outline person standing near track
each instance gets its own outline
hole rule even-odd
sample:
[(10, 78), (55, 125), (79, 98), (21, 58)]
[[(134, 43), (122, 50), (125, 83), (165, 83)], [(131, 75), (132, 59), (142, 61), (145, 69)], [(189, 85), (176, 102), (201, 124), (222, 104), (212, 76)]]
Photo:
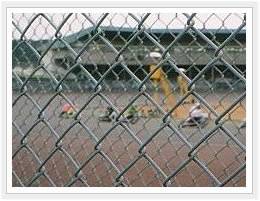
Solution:
[[(185, 96), (188, 92), (188, 82), (179, 74), (177, 77), (177, 83), (179, 87), (180, 91), (180, 95), (181, 97)], [(193, 98), (191, 96), (187, 97), (184, 101), (184, 103), (191, 103), (193, 102)], [(184, 73), (186, 72), (186, 70), (182, 68), (179, 68), (180, 71)]]
[[(163, 102), (165, 103), (166, 107), (165, 106), (166, 111), (170, 111), (172, 107), (174, 107), (176, 103), (175, 100), (174, 94), (169, 80), (167, 76), (167, 75), (162, 68), (162, 66), (159, 67), (157, 66), (162, 56), (159, 50), (155, 49), (152, 53), (151, 51), (147, 56), (149, 60), (149, 73), (153, 72), (150, 77), (150, 79), (153, 85), (153, 91), (154, 91), (152, 96), (154, 100), (158, 103), (160, 103), (160, 96), (159, 89), (161, 89), (164, 95), (164, 99)], [(176, 111), (175, 113), (175, 117), (179, 116), (178, 115)]]

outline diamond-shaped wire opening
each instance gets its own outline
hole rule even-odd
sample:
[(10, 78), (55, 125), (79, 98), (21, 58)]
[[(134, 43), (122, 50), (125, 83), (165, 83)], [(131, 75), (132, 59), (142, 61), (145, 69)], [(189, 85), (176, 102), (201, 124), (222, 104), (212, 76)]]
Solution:
[(84, 178), (89, 185), (89, 186), (94, 187), (101, 187), (99, 186), (106, 187), (113, 186), (115, 182), (114, 180), (116, 176), (117, 173), (113, 166), (102, 156), (99, 154), (98, 154), (88, 162), (82, 169), (82, 173), (84, 174)]
[(79, 164), (82, 164), (85, 159), (86, 158), (94, 151), (94, 147), (96, 142), (86, 129), (78, 123), (79, 124), (74, 125), (65, 135), (62, 139), (59, 144), (62, 145), (63, 149), (65, 149), (68, 154)]
[[(121, 126), (115, 126), (112, 131), (106, 134), (104, 132), (103, 136), (106, 136), (99, 146), (102, 151), (109, 156), (114, 165), (115, 165), (121, 170), (132, 160), (138, 155), (138, 148), (139, 144), (135, 138), (123, 127)], [(135, 135), (134, 133), (131, 134)]]
[(26, 137), (24, 139), (32, 149), (33, 150), (35, 155), (41, 160), (43, 160), (48, 156), (55, 145), (55, 143), (57, 139), (56, 133), (53, 133), (51, 129), (44, 123), (39, 121), (29, 133), (26, 133)]
[(234, 108), (224, 116), (221, 120), (221, 121), (225, 127), (237, 140), (245, 146), (246, 144), (246, 113), (245, 109), (246, 105), (246, 100), (244, 99), (234, 106)]
[(44, 113), (44, 117), (46, 120), (55, 131), (59, 134), (63, 133), (75, 120), (75, 116), (84, 103), (82, 99), (82, 97), (78, 97), (75, 92), (73, 93), (68, 92), (67, 94), (67, 91), (56, 94), (56, 93), (45, 94), (46, 99), (43, 105), (44, 108), (43, 113)]
[[(26, 186), (30, 181), (30, 179), (34, 176), (36, 171), (39, 164), (38, 162), (30, 151), (26, 150), (28, 149), (24, 147), (25, 148), (20, 149), (12, 161), (12, 167), (13, 171), (24, 185)], [(12, 184), (15, 185), (15, 183)]]
[[(83, 43), (86, 39), (86, 34), (89, 38), (90, 37), (90, 33), (93, 25), (89, 20), (88, 21), (84, 15), (87, 15), (84, 13), (73, 13), (67, 20), (66, 22), (62, 27), (59, 32), (62, 34), (64, 40), (68, 42), (68, 43), (75, 42), (81, 42)], [(60, 26), (65, 18), (68, 17), (68, 14), (64, 14), (64, 16), (63, 20), (60, 20), (60, 23), (56, 23), (58, 28), (59, 25)]]
[[(143, 142), (153, 134), (160, 126), (162, 122), (162, 118), (164, 117), (163, 113), (164, 112), (160, 111), (165, 109), (165, 107), (160, 108), (156, 105), (148, 98), (147, 99), (147, 94), (142, 94), (144, 95), (138, 96), (138, 97), (128, 108), (123, 114), (126, 119), (129, 121), (128, 125), (138, 138)], [(124, 98), (129, 97), (130, 100), (135, 96), (130, 93), (128, 93), (121, 97)], [(175, 121), (172, 121), (173, 124), (175, 124)], [(121, 101), (124, 102), (124, 100)]]
[[(107, 100), (98, 95), (91, 96), (89, 93), (88, 98), (87, 98), (83, 96), (79, 95), (79, 98), (77, 100), (79, 103), (81, 111), (79, 116), (80, 120), (89, 130), (95, 134), (98, 139), (102, 137), (105, 132), (111, 127), (114, 121), (114, 119), (107, 117), (106, 119), (107, 111), (108, 113), (107, 108), (112, 106), (110, 104), (105, 101)], [(114, 102), (109, 98), (108, 100), (112, 102), (114, 105)], [(88, 93), (84, 93), (85, 96)]]
[(28, 74), (27, 72), (29, 68), (29, 67), (33, 67), (37, 66), (38, 58), (39, 60), (39, 55), (37, 54), (37, 50), (35, 50), (32, 46), (31, 47), (27, 41), (14, 40), (12, 43), (13, 52), (12, 53), (12, 59), (13, 71), (15, 71), (20, 77), (24, 77)]
[(15, 187), (23, 187), (24, 185), (20, 179), (15, 172), (12, 171), (12, 186)]
[(188, 153), (190, 149), (189, 149), (188, 145), (184, 143), (176, 133), (169, 128), (165, 126), (145, 147), (145, 151), (148, 156), (152, 158), (155, 163), (163, 170), (166, 175), (169, 175), (173, 169), (174, 170), (181, 163), (188, 158)]
[(13, 153), (19, 148), (20, 144), (20, 142), (24, 134), (18, 126), (13, 122), (12, 125), (13, 123), (12, 128), (12, 153)]
[(226, 184), (225, 183), (224, 187), (242, 187), (246, 186), (246, 169), (245, 169), (237, 175)]
[[(49, 176), (52, 179), (56, 186), (65, 186), (65, 184), (69, 182), (70, 178), (72, 178), (77, 169), (77, 168), (71, 159), (68, 157), (61, 151), (55, 148), (53, 148), (52, 151), (54, 151), (54, 155), (53, 153), (49, 159), (48, 159), (44, 165), (44, 170)], [(49, 155), (45, 158), (49, 157)]]
[[(238, 34), (236, 35), (235, 36), (233, 40), (232, 40), (222, 49), (223, 53), (223, 57), (226, 61), (227, 62), (232, 65), (234, 69), (235, 69), (241, 74), (245, 76), (243, 73), (245, 71), (245, 67), (243, 65), (245, 64), (246, 58), (245, 53), (246, 49), (243, 46), (239, 41), (242, 36), (243, 38), (243, 34)], [(235, 39), (238, 38), (240, 39)]]
[(204, 74), (200, 79), (195, 82), (195, 89), (194, 87), (195, 92), (199, 94), (206, 102), (210, 104), (210, 105), (217, 113), (221, 113), (224, 111), (240, 96), (241, 92), (245, 91), (245, 84), (241, 79), (236, 77), (237, 76), (232, 76), (232, 72), (222, 66), (214, 66)]
[(21, 95), (16, 99), (13, 101), (15, 101), (15, 105), (13, 106), (12, 115), (13, 121), (21, 132), (27, 132), (32, 125), (33, 127), (34, 122), (36, 121), (38, 117), (37, 116), (39, 113), (39, 109), (37, 105), (32, 101), (34, 101), (34, 97), (29, 95), (30, 94), (25, 94), (23, 95), (18, 93), (17, 95)]
[(49, 35), (54, 35), (55, 31), (56, 31), (56, 27), (54, 27), (47, 15), (43, 14), (38, 14), (33, 16), (32, 17), (32, 18), (26, 22), (26, 26), (30, 25), (27, 30), (25, 28), (27, 27), (24, 27), (23, 32), (23, 36), (24, 38), (28, 38), (35, 41), (45, 39), (49, 37)]
[(132, 187), (144, 187), (148, 186), (149, 187), (162, 186), (162, 182), (164, 178), (162, 176), (152, 165), (148, 160), (142, 157), (131, 167), (123, 174), (124, 180), (123, 178), (123, 182), (125, 182), (127, 186)]
[(241, 166), (242, 166), (245, 161), (245, 152), (231, 139), (221, 130), (219, 129), (199, 146), (196, 154), (199, 160), (204, 163), (207, 168), (213, 173), (215, 177), (219, 179), (220, 182), (223, 182), (225, 178), (229, 176), (234, 172)]
[(50, 182), (48, 177), (47, 177), (44, 175), (43, 175), (39, 177), (29, 186), (32, 187), (55, 187), (52, 185), (54, 184)]
[(216, 185), (214, 181), (198, 164), (193, 161), (191, 161), (181, 169), (174, 177), (169, 180), (169, 184), (166, 186), (173, 187), (209, 187), (214, 186)]
[(225, 17), (227, 18), (223, 18), (223, 22), (225, 30), (226, 29), (231, 29), (228, 27), (232, 26), (233, 29), (239, 27), (242, 23), (244, 20), (244, 14), (234, 13), (230, 14), (229, 14)]
[(175, 61), (177, 65), (188, 65), (193, 64), (200, 65), (204, 65), (211, 61), (214, 57), (214, 51), (210, 46), (208, 43), (201, 39), (201, 37), (196, 33), (193, 30), (189, 29), (180, 39), (178, 42), (169, 49), (169, 53), (171, 56)]

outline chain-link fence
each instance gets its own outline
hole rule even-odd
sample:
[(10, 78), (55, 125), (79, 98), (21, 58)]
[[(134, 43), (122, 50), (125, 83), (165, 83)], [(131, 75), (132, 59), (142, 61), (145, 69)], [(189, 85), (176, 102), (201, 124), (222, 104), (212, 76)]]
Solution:
[(170, 186), (246, 186), (246, 128), (246, 16), (242, 13), (218, 13), (130, 14), (113, 13), (91, 14), (13, 13), (12, 65), (13, 107), (12, 126), (12, 160), (13, 186)]

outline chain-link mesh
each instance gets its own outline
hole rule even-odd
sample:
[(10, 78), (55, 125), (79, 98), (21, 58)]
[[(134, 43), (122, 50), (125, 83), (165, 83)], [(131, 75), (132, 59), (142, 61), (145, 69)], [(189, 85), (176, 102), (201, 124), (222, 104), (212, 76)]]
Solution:
[(12, 160), (13, 186), (194, 186), (246, 186), (246, 139), (245, 134), (246, 120), (246, 65), (245, 61), (246, 35), (246, 16), (240, 13), (182, 14), (125, 14), (115, 13), (91, 14), (87, 13), (77, 14), (22, 14), (14, 13), (13, 17), (12, 66), (13, 101)]

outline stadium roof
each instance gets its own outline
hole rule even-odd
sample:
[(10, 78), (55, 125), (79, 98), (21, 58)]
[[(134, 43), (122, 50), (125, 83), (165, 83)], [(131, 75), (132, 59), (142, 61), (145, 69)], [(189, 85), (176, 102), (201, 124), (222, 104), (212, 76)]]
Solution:
[[(107, 38), (110, 40), (118, 35), (126, 40), (127, 40), (136, 29), (129, 28), (109, 27), (100, 27), (100, 28), (105, 36)], [(183, 29), (146, 29), (146, 33), (147, 32), (152, 35), (156, 38), (157, 37), (170, 43), (173, 39), (172, 35), (176, 35), (175, 36), (183, 31)], [(94, 27), (91, 27), (64, 37), (62, 39), (66, 41), (67, 43), (71, 44), (75, 43), (79, 41), (84, 42), (90, 38), (93, 35)], [(200, 31), (210, 38), (214, 37), (221, 41), (225, 40), (231, 33), (235, 31), (234, 29), (201, 29)], [(40, 49), (45, 49), (45, 47), (50, 45), (54, 41), (46, 39), (42, 40), (35, 41), (31, 40), (30, 42), (34, 47), (38, 47)], [(236, 39), (242, 42), (246, 40), (246, 35), (245, 37), (246, 30), (242, 30), (236, 35)], [(53, 44), (52, 49), (59, 48), (64, 48), (67, 46), (63, 42), (58, 41)], [(183, 35), (182, 41), (188, 40), (192, 36), (188, 33)], [(143, 38), (144, 42), (148, 38)], [(20, 40), (12, 40), (18, 42)]]
[[(103, 32), (106, 38), (110, 40), (118, 35), (126, 40), (127, 40), (136, 29), (129, 28), (107, 27), (100, 27), (100, 28)], [(182, 30), (184, 29), (146, 29), (146, 33), (147, 32), (152, 35), (156, 38), (157, 37), (170, 43), (173, 39), (172, 35), (177, 35), (184, 31)], [(94, 28), (92, 27), (70, 35), (63, 38), (64, 40), (70, 44), (80, 41), (82, 42), (88, 40), (91, 36), (91, 35), (94, 30)], [(203, 32), (207, 37), (211, 38), (214, 37), (218, 38), (219, 41), (224, 41), (231, 33), (235, 31), (234, 29), (230, 29), (226, 30), (222, 29), (205, 29), (199, 31)], [(237, 34), (236, 38), (240, 41), (245, 41), (246, 35), (245, 37), (246, 30), (242, 30)], [(52, 48), (64, 48), (65, 44), (61, 42), (56, 42)], [(191, 35), (188, 33), (183, 35), (182, 40), (183, 41), (187, 40), (188, 42), (188, 38), (191, 38)], [(145, 38), (144, 36), (143, 41), (147, 40), (146, 36)]]
[[(18, 49), (17, 47), (13, 54), (13, 64), (19, 63), (23, 66), (28, 66), (28, 63), (33, 64), (37, 64), (38, 57), (35, 53), (26, 42), (30, 43), (40, 54), (47, 49), (52, 44), (54, 40), (44, 39), (46, 40), (31, 40), (24, 42), (20, 40), (13, 40), (12, 42), (13, 50), (19, 43), (20, 45)], [(102, 34), (111, 42), (115, 45), (123, 46), (122, 40), (128, 41), (132, 34), (134, 30), (129, 28), (104, 27), (100, 27), (103, 32)], [(183, 31), (183, 29), (147, 29), (146, 31), (150, 34), (155, 38), (157, 37), (159, 41), (162, 45), (167, 45), (175, 39), (172, 35), (177, 35)], [(61, 38), (73, 47), (81, 45), (83, 46), (86, 41), (93, 35), (94, 28), (88, 28), (76, 33)], [(199, 30), (202, 32), (213, 41), (223, 42), (234, 30), (211, 29)], [(190, 47), (190, 45), (194, 39), (192, 35), (187, 33), (182, 36), (179, 44), (185, 45)], [(241, 43), (244, 44), (246, 39), (246, 30), (242, 30), (236, 35), (236, 39)], [(59, 49), (66, 48), (66, 46), (61, 40), (57, 40), (52, 46), (51, 49)], [(153, 45), (144, 35), (140, 35), (143, 44), (148, 46)], [(140, 43), (140, 40), (130, 42), (134, 45), (136, 41), (136, 44)], [(196, 41), (202, 40), (198, 38), (197, 37)], [(238, 44), (236, 42), (235, 46), (239, 45)], [(81, 44), (77, 44), (78, 41)], [(237, 48), (241, 48), (240, 46)]]

